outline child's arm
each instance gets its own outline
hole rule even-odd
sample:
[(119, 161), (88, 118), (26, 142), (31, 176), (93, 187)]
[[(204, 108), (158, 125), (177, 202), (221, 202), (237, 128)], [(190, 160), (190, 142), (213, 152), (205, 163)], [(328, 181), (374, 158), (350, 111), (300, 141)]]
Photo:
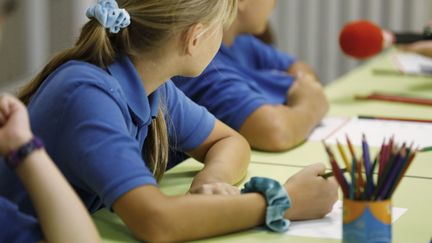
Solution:
[[(16, 169), (16, 173), (29, 193), (43, 230), (45, 239), (49, 242), (100, 242), (100, 238), (92, 221), (82, 203), (43, 149), (39, 149), (31, 153), (20, 163)], [(2, 95), (0, 98), (0, 154), (6, 155), (28, 142), (33, 136), (30, 130), (29, 125), (28, 116), (25, 107), (17, 100), (13, 97), (8, 95)]]
[(311, 131), (319, 122), (328, 110), (329, 106), (327, 99), (321, 85), (311, 75), (306, 75), (296, 80), (287, 95), (288, 104), (284, 105), (264, 105), (260, 107), (247, 118), (240, 128), (240, 133), (246, 138), (253, 148), (269, 151), (283, 151), (299, 144), (309, 135)]
[[(230, 196), (224, 195), (189, 195), (172, 197), (164, 196), (158, 188), (151, 186), (141, 186), (128, 192), (115, 201), (113, 206), (114, 210), (128, 226), (139, 240), (154, 242), (186, 241), (219, 235), (247, 229), (263, 224), (265, 215), (266, 203), (262, 196), (256, 193), (251, 193)], [(337, 183), (333, 180), (326, 180), (317, 175), (324, 173), (326, 167), (322, 164), (316, 164), (302, 170), (287, 181), (284, 186), (290, 195), (292, 207), (286, 211), (285, 217), (292, 220), (318, 218), (325, 216), (331, 209), (337, 198)]]
[(309, 75), (313, 76), (318, 82), (318, 77), (315, 71), (307, 64), (301, 61), (296, 61), (291, 65), (287, 71), (287, 73), (295, 77), (296, 77), (300, 74), (305, 75)]
[(215, 127), (209, 136), (202, 144), (192, 151), (187, 152), (196, 159), (204, 163), (204, 169), (197, 174), (194, 179), (190, 189), (190, 193), (215, 194), (238, 194), (239, 190), (231, 185), (238, 183), (246, 174), (250, 159), (250, 147), (246, 140), (239, 134), (218, 120), (216, 121)]
[(427, 40), (425, 41), (421, 41), (415, 42), (411, 44), (401, 45), (398, 47), (400, 50), (410, 52), (414, 52), (432, 58), (432, 40)]

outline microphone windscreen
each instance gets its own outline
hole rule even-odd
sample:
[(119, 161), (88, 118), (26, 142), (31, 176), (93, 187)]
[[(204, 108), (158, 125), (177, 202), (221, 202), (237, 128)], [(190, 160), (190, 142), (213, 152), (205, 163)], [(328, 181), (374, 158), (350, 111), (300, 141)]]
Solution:
[(380, 27), (369, 21), (365, 20), (361, 20), (352, 22), (351, 22), (344, 26), (340, 34), (339, 39), (339, 43), (342, 50), (346, 55), (359, 59), (365, 59), (375, 55), (379, 53), (383, 48), (383, 32)]

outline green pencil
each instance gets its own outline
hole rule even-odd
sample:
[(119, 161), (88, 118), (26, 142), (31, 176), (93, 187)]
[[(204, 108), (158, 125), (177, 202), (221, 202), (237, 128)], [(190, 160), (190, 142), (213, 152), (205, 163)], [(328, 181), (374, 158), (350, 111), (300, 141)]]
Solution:
[[(334, 175), (333, 171), (329, 172), (328, 172), (324, 174), (320, 175), (321, 176), (325, 179)], [(345, 168), (344, 168), (342, 169), (341, 170), (342, 173), (348, 172), (349, 171)]]
[(428, 152), (432, 151), (432, 146), (426, 146), (428, 147), (423, 147), (423, 148), (418, 151), (420, 152)]

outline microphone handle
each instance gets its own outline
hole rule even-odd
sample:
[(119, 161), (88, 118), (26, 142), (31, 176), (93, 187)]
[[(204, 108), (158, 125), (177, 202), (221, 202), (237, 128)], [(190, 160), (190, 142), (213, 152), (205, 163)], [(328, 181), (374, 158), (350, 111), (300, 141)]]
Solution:
[(409, 44), (417, 41), (426, 40), (432, 40), (432, 26), (427, 26), (424, 28), (424, 32), (422, 34), (413, 32), (406, 32), (398, 33), (394, 33), (396, 42), (396, 44)]
[(418, 33), (394, 33), (396, 42), (396, 44), (409, 44), (418, 41), (424, 40), (423, 35)]

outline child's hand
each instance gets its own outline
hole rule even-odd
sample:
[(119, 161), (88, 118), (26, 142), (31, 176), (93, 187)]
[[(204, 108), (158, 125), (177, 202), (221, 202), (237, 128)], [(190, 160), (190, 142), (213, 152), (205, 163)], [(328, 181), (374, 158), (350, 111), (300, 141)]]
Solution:
[(300, 75), (290, 88), (287, 95), (287, 101), (288, 106), (294, 106), (298, 105), (305, 106), (316, 115), (320, 118), (325, 115), (329, 108), (329, 103), (325, 95), (324, 90), (321, 84), (312, 76), (307, 74), (305, 75)]
[(318, 77), (314, 70), (311, 67), (305, 63), (300, 61), (298, 61), (293, 64), (292, 64), (288, 70), (288, 74), (297, 77), (305, 75), (311, 75), (318, 83)]
[(240, 190), (236, 187), (224, 182), (218, 182), (214, 183), (204, 184), (197, 187), (191, 188), (188, 193), (194, 194), (198, 194), (211, 195), (215, 194), (220, 195), (238, 195), (240, 194)]
[(324, 179), (320, 175), (325, 173), (325, 167), (323, 164), (319, 163), (307, 167), (302, 170), (287, 180), (288, 181), (284, 185), (291, 199), (291, 208), (286, 212), (285, 217), (291, 220), (299, 220), (321, 218), (331, 211), (333, 205), (336, 201), (338, 196), (337, 191), (338, 185), (334, 179), (335, 178)]
[(411, 44), (404, 45), (400, 45), (398, 48), (402, 51), (413, 52), (426, 56), (431, 57), (432, 59), (432, 40), (427, 40), (429, 41), (418, 41)]
[(7, 94), (1, 94), (0, 97), (0, 154), (5, 155), (14, 150), (15, 150), (27, 142), (32, 138), (32, 134), (30, 129), (29, 122), (28, 114), (26, 108), (19, 100), (12, 96)]

